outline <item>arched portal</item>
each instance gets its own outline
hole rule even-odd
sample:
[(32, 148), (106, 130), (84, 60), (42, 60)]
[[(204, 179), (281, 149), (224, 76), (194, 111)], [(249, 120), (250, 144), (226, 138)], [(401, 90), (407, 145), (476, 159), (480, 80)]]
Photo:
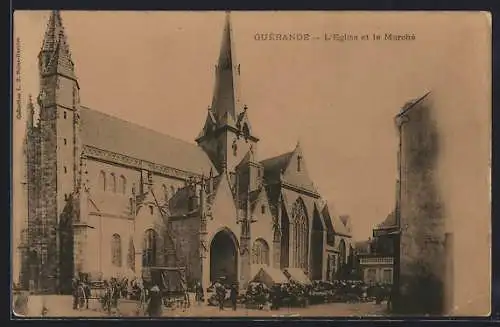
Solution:
[(232, 232), (226, 228), (216, 233), (212, 240), (210, 247), (210, 280), (212, 282), (220, 278), (226, 278), (227, 283), (238, 282), (238, 247), (236, 238)]

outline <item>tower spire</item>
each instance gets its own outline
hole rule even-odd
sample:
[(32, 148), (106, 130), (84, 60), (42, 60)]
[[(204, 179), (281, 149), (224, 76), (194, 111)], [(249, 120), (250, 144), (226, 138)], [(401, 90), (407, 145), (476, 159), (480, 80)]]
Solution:
[(61, 15), (59, 10), (55, 10), (51, 12), (45, 33), (41, 49), (39, 55), (39, 66), (41, 74), (62, 73), (72, 78), (75, 78), (74, 71), (74, 66), (68, 44), (62, 21)]
[(233, 40), (234, 39), (232, 30), (230, 13), (226, 12), (223, 34), (216, 72), (216, 79), (212, 103), (212, 110), (219, 126), (228, 125), (232, 126), (236, 123), (238, 116), (243, 110), (240, 104), (239, 82), (240, 66), (236, 61)]

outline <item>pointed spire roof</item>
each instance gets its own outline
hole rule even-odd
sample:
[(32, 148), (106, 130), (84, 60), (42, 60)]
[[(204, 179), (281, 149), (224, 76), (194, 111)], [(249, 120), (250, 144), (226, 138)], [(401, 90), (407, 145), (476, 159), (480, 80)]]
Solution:
[(228, 125), (233, 126), (237, 121), (241, 112), (243, 112), (243, 107), (240, 102), (239, 85), (240, 66), (237, 62), (235, 56), (235, 51), (233, 42), (234, 38), (231, 23), (230, 13), (226, 12), (224, 28), (218, 62), (216, 69), (216, 78), (212, 104), (212, 112), (219, 126)]
[(60, 11), (53, 10), (50, 15), (45, 34), (41, 49), (39, 54), (39, 58), (42, 72), (52, 72), (57, 71), (66, 74), (71, 77), (74, 77), (74, 66), (68, 44), (61, 17)]

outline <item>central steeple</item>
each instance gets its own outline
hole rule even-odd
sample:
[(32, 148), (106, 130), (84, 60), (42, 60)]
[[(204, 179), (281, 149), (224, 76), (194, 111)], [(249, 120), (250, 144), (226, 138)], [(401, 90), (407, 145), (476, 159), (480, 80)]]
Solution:
[(230, 13), (226, 12), (221, 45), (215, 72), (215, 82), (212, 100), (203, 129), (196, 140), (199, 145), (205, 150), (219, 171), (225, 169), (232, 171), (251, 147), (255, 152), (255, 145), (258, 140), (253, 134), (248, 117), (248, 108), (241, 100), (241, 91), (240, 82), (241, 68), (236, 59), (233, 34)]
[(240, 92), (239, 78), (241, 70), (240, 66), (237, 62), (233, 42), (233, 34), (230, 17), (230, 13), (226, 13), (225, 21), (222, 40), (218, 62), (216, 66), (216, 73), (215, 84), (212, 102), (211, 109), (218, 123), (219, 127), (225, 124), (235, 126), (238, 116), (243, 110), (240, 100)]

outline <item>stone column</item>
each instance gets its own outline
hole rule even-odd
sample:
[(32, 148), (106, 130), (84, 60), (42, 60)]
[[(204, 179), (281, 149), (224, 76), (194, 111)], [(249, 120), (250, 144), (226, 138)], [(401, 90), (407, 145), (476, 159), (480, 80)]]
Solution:
[(241, 222), (242, 226), (242, 235), (240, 241), (240, 247), (239, 251), (240, 257), (239, 285), (240, 289), (246, 288), (249, 281), (252, 276), (250, 276), (251, 272), (251, 254), (250, 250), (251, 246), (250, 241), (251, 243), (249, 227), (250, 223), (249, 219), (245, 219)]
[(327, 241), (326, 243), (327, 237), (327, 233), (326, 231), (322, 231), (323, 235), (323, 240), (322, 263), (322, 270), (321, 279), (324, 280), (328, 280), (327, 272), (328, 270), (328, 263), (329, 265), (328, 258), (328, 252), (326, 251), (327, 245)]
[(204, 293), (204, 303), (208, 303), (207, 289), (210, 285), (210, 253), (206, 252), (205, 256), (202, 258), (201, 263), (201, 271), (202, 281), (201, 281)]
[(136, 276), (141, 277), (142, 275), (142, 249), (139, 249), (139, 251), (136, 247), (135, 252), (135, 270)]
[(273, 254), (273, 259), (272, 266), (278, 268), (280, 268), (281, 256), (281, 232), (280, 219), (278, 218), (274, 221), (273, 226), (273, 250), (272, 248)]

